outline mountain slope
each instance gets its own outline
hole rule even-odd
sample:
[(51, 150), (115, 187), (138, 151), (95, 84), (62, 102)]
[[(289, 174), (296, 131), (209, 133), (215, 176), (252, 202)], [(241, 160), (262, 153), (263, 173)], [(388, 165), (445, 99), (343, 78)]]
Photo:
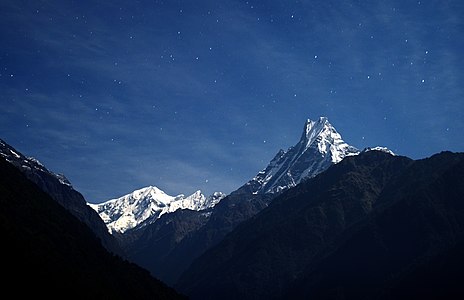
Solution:
[(2, 232), (2, 256), (5, 261), (1, 270), (6, 275), (2, 280), (3, 293), (19, 298), (30, 297), (31, 293), (36, 297), (59, 298), (75, 297), (86, 299), (102, 298), (107, 299), (182, 299), (177, 293), (149, 275), (147, 271), (106, 251), (89, 228), (45, 193), (14, 166), (0, 158), (0, 228)]
[(183, 271), (183, 267), (194, 249), (190, 248), (184, 252), (179, 249), (179, 245), (184, 239), (188, 239), (192, 234), (200, 229), (208, 220), (211, 213), (211, 209), (196, 211), (186, 209), (184, 210), (178, 210), (172, 213), (162, 215), (157, 221), (143, 228), (134, 230), (123, 235), (122, 239), (133, 239), (133, 241), (124, 243), (126, 246), (125, 250), (129, 253), (131, 260), (149, 270), (153, 276), (161, 279), (168, 284), (173, 284), (176, 280), (179, 274)]
[(97, 213), (87, 205), (87, 203), (82, 195), (74, 189), (64, 175), (54, 173), (50, 171), (36, 159), (30, 157), (26, 157), (7, 143), (0, 139), (0, 156), (18, 169), (30, 180), (39, 186), (41, 190), (50, 195), (53, 199), (81, 221), (88, 225), (100, 239), (104, 247), (111, 252), (122, 255), (122, 251), (116, 239), (108, 233), (106, 226)]
[[(177, 287), (194, 299), (268, 299), (272, 298), (319, 299), (369, 299), (376, 294), (387, 295), (390, 275), (404, 276), (391, 282), (391, 293), (401, 291), (403, 277), (414, 282), (413, 274), (427, 257), (435, 259), (440, 251), (453, 251), (457, 241), (463, 241), (464, 225), (464, 206), (460, 200), (464, 198), (463, 154), (444, 153), (422, 161), (415, 161), (402, 157), (397, 157), (377, 151), (370, 151), (346, 159), (317, 176), (280, 195), (268, 207), (253, 218), (243, 223), (217, 245), (197, 259), (179, 280)], [(416, 281), (416, 287), (422, 281)]]
[(449, 299), (464, 297), (462, 270), (464, 266), (464, 196), (464, 154), (441, 153), (424, 160), (417, 161), (400, 176), (392, 180), (377, 201), (379, 205), (375, 211), (364, 220), (346, 232), (342, 242), (329, 248), (327, 252), (314, 264), (309, 265), (302, 276), (290, 289), (292, 298), (326, 298), (336, 294), (347, 299), (374, 298), (381, 299)]

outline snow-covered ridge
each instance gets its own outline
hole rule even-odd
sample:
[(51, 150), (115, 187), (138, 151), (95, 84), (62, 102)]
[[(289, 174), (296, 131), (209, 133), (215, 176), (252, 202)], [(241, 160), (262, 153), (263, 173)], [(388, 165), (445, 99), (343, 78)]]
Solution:
[(27, 157), (23, 155), (17, 151), (12, 147), (0, 139), (0, 155), (5, 158), (8, 162), (12, 164), (16, 167), (25, 171), (32, 171), (30, 172), (38, 171), (46, 173), (51, 175), (59, 180), (61, 184), (67, 185), (72, 188), (72, 186), (68, 179), (62, 174), (58, 174), (51, 171), (46, 168), (40, 161), (33, 157)]
[(377, 147), (368, 147), (362, 150), (364, 151), (361, 152), (375, 151), (379, 151), (387, 153), (391, 155), (396, 156), (396, 154), (392, 151), (389, 149), (385, 147), (379, 146), (375, 146)]
[(136, 190), (131, 193), (116, 199), (109, 200), (103, 203), (97, 204), (87, 204), (91, 207), (98, 213), (108, 227), (110, 233), (116, 232), (123, 233), (128, 230), (136, 227), (140, 227), (155, 221), (164, 214), (173, 212), (179, 209), (187, 209), (199, 211), (214, 207), (225, 196), (222, 192), (217, 192), (206, 198), (199, 190), (187, 197), (182, 194), (175, 196), (171, 196), (154, 186), (150, 186)]

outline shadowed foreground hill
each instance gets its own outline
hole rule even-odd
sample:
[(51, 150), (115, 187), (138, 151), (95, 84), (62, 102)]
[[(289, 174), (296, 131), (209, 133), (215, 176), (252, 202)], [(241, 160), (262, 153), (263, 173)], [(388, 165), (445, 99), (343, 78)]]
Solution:
[(19, 298), (26, 295), (69, 298), (102, 299), (183, 299), (175, 291), (149, 275), (148, 271), (111, 254), (103, 247), (92, 231), (41, 190), (14, 167), (0, 157), (0, 229), (2, 233), (2, 272), (7, 279), (2, 279), (2, 292)]
[(316, 177), (299, 185), (276, 198), (267, 209), (240, 225), (220, 243), (196, 260), (180, 279), (177, 286), (193, 299), (374, 299), (423, 298), (427, 296), (446, 297), (458, 292), (464, 283), (463, 269), (464, 221), (464, 154), (444, 152), (423, 160), (416, 161), (375, 151), (370, 151), (344, 160)]
[(74, 189), (64, 175), (60, 175), (50, 171), (36, 159), (31, 157), (27, 157), (1, 139), (0, 140), (0, 155), (13, 165), (31, 181), (37, 185), (40, 189), (49, 195), (54, 200), (67, 210), (79, 220), (87, 225), (96, 235), (100, 239), (102, 244), (108, 251), (121, 256), (125, 256), (117, 241), (108, 231), (108, 229), (103, 221), (99, 216), (92, 208), (88, 206), (86, 201), (82, 195)]

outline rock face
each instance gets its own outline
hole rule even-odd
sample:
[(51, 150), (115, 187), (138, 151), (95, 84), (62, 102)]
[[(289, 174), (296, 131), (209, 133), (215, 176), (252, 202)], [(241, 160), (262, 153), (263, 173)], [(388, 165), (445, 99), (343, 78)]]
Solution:
[(40, 189), (51, 196), (57, 202), (65, 208), (81, 221), (90, 227), (101, 241), (104, 247), (115, 254), (124, 255), (116, 239), (108, 233), (108, 229), (97, 213), (91, 208), (87, 204), (83, 196), (73, 188), (71, 184), (64, 175), (54, 173), (49, 170), (35, 158), (25, 156), (2, 140), (0, 140), (0, 155), (6, 160), (22, 172), (28, 179), (37, 184)]
[(273, 200), (270, 205), (251, 219), (238, 226), (218, 244), (196, 259), (178, 281), (177, 287), (192, 299), (371, 299), (417, 298), (463, 296), (461, 271), (464, 263), (461, 252), (464, 246), (464, 153), (443, 152), (426, 159), (414, 161), (405, 157), (394, 156), (384, 151), (371, 150), (345, 159), (317, 176), (283, 193)]

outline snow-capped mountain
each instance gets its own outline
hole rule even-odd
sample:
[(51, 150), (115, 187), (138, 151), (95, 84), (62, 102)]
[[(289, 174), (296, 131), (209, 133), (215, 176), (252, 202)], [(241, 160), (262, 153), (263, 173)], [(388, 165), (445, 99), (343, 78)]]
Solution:
[(331, 125), (326, 117), (320, 117), (317, 121), (307, 120), (300, 140), (295, 146), (291, 147), (287, 150), (280, 150), (267, 167), (256, 175), (254, 178), (233, 193), (251, 193), (256, 194), (277, 193), (294, 186), (301, 182), (303, 179), (313, 177), (324, 171), (331, 165), (339, 162), (346, 156), (356, 155), (360, 153), (358, 149), (345, 143), (335, 128)]
[(123, 233), (128, 230), (137, 227), (141, 227), (147, 224), (154, 222), (164, 214), (173, 212), (179, 209), (188, 209), (198, 211), (214, 207), (225, 196), (222, 192), (217, 192), (206, 198), (199, 190), (187, 197), (185, 195), (171, 196), (158, 188), (153, 186), (149, 186), (135, 191), (119, 198), (110, 200), (99, 204), (87, 204), (91, 207), (98, 213), (105, 223), (111, 233), (115, 232)]

